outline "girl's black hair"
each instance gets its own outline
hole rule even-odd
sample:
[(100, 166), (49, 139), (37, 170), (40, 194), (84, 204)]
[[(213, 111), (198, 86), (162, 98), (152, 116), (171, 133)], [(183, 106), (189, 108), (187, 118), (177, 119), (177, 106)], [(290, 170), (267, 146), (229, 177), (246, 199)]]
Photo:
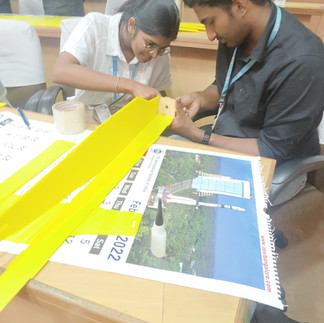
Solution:
[(154, 36), (158, 36), (170, 39), (175, 39), (178, 33), (180, 21), (178, 8), (174, 0), (128, 0), (119, 8), (117, 12), (123, 12), (120, 24), (127, 22), (131, 17), (135, 17), (135, 23), (138, 28), (145, 33)]

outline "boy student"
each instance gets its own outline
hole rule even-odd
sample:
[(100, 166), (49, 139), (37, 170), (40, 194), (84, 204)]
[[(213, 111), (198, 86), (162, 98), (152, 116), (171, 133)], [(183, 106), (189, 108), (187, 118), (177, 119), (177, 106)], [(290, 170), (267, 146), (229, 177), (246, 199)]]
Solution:
[[(207, 89), (183, 95), (176, 100), (177, 108), (177, 115), (170, 128), (174, 133), (193, 141), (239, 152), (277, 159), (277, 164), (293, 158), (319, 154), (320, 150), (317, 128), (322, 118), (324, 102), (324, 49), (323, 42), (289, 13), (278, 7), (271, 0), (184, 0), (187, 5), (193, 8), (201, 23), (205, 25), (208, 39), (219, 41), (216, 69), (216, 79)], [(213, 110), (217, 115), (213, 126), (204, 130), (197, 128), (191, 120), (198, 111)]]
[(52, 81), (58, 83), (76, 88), (75, 95), (69, 99), (84, 102), (88, 107), (88, 121), (104, 121), (95, 115), (96, 107), (100, 107), (101, 111), (104, 103), (105, 119), (122, 107), (134, 97), (138, 96), (146, 99), (150, 99), (160, 95), (160, 91), (167, 89), (171, 84), (170, 55), (170, 44), (177, 36), (180, 22), (178, 7), (173, 0), (127, 0), (119, 9), (115, 15), (106, 15), (99, 13), (90, 13), (85, 16), (74, 29), (64, 46), (54, 67), (52, 75)]

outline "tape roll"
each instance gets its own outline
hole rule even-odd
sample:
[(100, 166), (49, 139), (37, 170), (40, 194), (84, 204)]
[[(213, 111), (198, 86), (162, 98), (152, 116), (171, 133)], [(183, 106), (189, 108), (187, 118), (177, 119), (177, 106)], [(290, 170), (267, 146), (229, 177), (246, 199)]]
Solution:
[(61, 134), (66, 135), (70, 135), (77, 134), (85, 130), (86, 126), (85, 121), (85, 106), (83, 102), (77, 101), (64, 101), (56, 103), (52, 107), (54, 121), (57, 131)]

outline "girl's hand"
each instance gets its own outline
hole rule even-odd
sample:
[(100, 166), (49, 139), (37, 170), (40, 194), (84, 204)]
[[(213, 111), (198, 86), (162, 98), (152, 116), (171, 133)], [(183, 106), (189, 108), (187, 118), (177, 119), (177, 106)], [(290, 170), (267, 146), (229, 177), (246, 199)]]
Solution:
[(154, 88), (151, 87), (140, 83), (135, 81), (131, 92), (132, 96), (136, 97), (140, 97), (144, 99), (149, 100), (161, 95), (159, 91)]

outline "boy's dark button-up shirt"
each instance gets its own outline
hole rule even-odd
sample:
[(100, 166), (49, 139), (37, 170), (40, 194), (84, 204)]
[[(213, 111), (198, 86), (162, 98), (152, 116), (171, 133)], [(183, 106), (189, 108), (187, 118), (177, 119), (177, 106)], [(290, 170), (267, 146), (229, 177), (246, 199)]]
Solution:
[[(271, 2), (271, 13), (269, 21), (261, 38), (250, 56), (246, 58), (243, 57), (241, 48), (238, 48), (234, 68), (231, 76), (231, 80), (251, 58), (257, 60), (252, 68), (229, 88), (224, 109), (220, 115), (215, 127), (214, 132), (221, 135), (244, 138), (257, 138), (260, 155), (266, 157), (276, 159), (278, 163), (294, 158), (318, 154), (320, 150), (317, 129), (322, 117), (324, 102), (324, 44), (318, 37), (305, 27), (294, 17), (282, 9), (282, 17), (279, 30), (272, 44), (267, 49), (267, 41), (275, 22), (277, 9), (275, 5)], [(216, 79), (213, 84), (217, 85), (220, 94), (221, 93), (232, 55), (233, 50), (220, 44), (218, 53), (216, 71)]]

